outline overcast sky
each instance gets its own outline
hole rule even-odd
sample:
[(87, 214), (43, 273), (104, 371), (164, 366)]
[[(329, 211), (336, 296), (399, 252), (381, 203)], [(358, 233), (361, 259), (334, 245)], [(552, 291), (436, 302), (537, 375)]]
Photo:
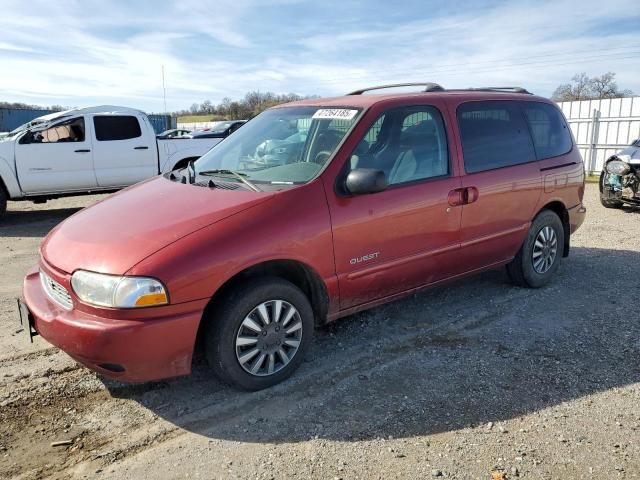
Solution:
[(168, 110), (184, 109), (208, 99), (217, 104), (223, 97), (240, 98), (249, 90), (328, 96), (379, 83), (430, 80), (448, 87), (499, 85), (520, 85), (546, 97), (578, 71), (594, 76), (609, 71), (616, 72), (619, 86), (640, 93), (640, 17), (637, 0), (510, 1), (440, 2), (427, 1), (283, 0), (222, 0), (136, 1), (2, 0), (0, 12), (0, 100), (50, 105), (81, 106), (105, 103), (136, 107), (151, 112), (163, 111), (161, 67), (165, 67)]

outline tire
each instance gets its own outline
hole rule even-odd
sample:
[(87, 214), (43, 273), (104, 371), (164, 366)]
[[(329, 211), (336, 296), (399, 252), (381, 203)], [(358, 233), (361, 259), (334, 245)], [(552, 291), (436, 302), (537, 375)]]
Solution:
[[(522, 246), (515, 257), (507, 266), (507, 272), (510, 279), (517, 286), (532, 288), (539, 288), (549, 283), (559, 266), (564, 252), (564, 227), (559, 217), (554, 211), (544, 210), (535, 217), (528, 234)], [(548, 243), (544, 241), (545, 237), (550, 239)], [(544, 265), (540, 265), (539, 261), (545, 261)], [(542, 248), (538, 245), (545, 245), (547, 249)], [(555, 254), (552, 254), (553, 249), (555, 245)]]
[(6, 213), (8, 196), (7, 197), (6, 193), (2, 187), (2, 185), (0, 185), (0, 217), (1, 217)]
[(607, 173), (603, 170), (600, 176), (599, 184), (600, 196), (600, 201), (602, 205), (606, 208), (617, 209), (621, 208), (624, 204), (622, 201), (614, 199), (609, 199), (604, 197), (604, 180)]
[[(252, 281), (232, 291), (213, 311), (205, 332), (204, 342), (206, 359), (216, 376), (225, 383), (244, 390), (255, 391), (270, 387), (288, 378), (299, 366), (312, 341), (314, 326), (314, 315), (309, 301), (303, 292), (289, 281), (276, 277), (266, 277)], [(264, 311), (270, 320), (267, 325), (262, 319), (260, 307), (264, 307)], [(279, 322), (273, 321), (279, 308)], [(262, 357), (262, 364), (256, 366)], [(290, 360), (286, 363), (285, 356)], [(250, 372), (256, 367), (255, 373)]]

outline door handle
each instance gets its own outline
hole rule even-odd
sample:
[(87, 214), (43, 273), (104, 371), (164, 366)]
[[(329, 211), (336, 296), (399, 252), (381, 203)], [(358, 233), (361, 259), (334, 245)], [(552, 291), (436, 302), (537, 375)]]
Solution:
[(90, 151), (90, 149), (78, 149), (73, 152), (77, 153), (89, 153)]
[(133, 148), (136, 150), (146, 150), (150, 147), (146, 146), (138, 146)]
[(448, 202), (450, 206), (457, 206), (469, 204), (474, 202), (478, 200), (479, 194), (479, 190), (475, 187), (467, 187), (455, 189), (449, 192), (448, 197)]
[(464, 188), (459, 188), (450, 191), (448, 195), (448, 202), (450, 206), (459, 206), (464, 204), (464, 196), (466, 189)]
[(475, 187), (466, 187), (464, 196), (465, 198), (465, 204), (468, 204), (473, 203), (477, 201), (479, 197), (479, 192), (477, 188)]

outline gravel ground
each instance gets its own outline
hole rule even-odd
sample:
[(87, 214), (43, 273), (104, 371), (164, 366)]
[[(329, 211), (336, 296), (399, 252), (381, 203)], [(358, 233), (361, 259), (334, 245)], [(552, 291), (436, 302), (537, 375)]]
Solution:
[[(41, 206), (10, 204), (9, 216), (0, 222), (0, 257), (3, 267), (0, 283), (0, 478), (124, 478), (355, 479), (400, 478), (517, 479), (640, 478), (640, 318), (634, 293), (640, 289), (640, 209), (606, 210), (598, 203), (596, 185), (586, 186), (587, 221), (572, 239), (572, 250), (552, 285), (536, 291), (511, 287), (502, 271), (490, 272), (444, 286), (345, 319), (317, 331), (314, 349), (292, 379), (265, 392), (241, 393), (220, 385), (199, 360), (191, 377), (133, 387), (103, 380), (39, 338), (31, 346), (17, 327), (14, 300), (26, 269), (35, 262), (39, 239), (60, 220), (101, 197), (62, 199)], [(55, 441), (66, 441), (68, 445), (50, 446)]]

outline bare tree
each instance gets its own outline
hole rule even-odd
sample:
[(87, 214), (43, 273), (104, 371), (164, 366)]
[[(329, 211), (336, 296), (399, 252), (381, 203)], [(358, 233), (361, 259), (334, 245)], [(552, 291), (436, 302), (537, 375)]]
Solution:
[(615, 78), (616, 73), (608, 72), (602, 75), (591, 78), (584, 73), (574, 75), (572, 79), (572, 83), (560, 85), (553, 93), (552, 98), (555, 101), (568, 101), (609, 98), (614, 98), (633, 95), (632, 90), (619, 90)]
[(623, 90), (619, 90), (615, 78), (616, 74), (612, 72), (608, 72), (598, 77), (593, 77), (591, 80), (591, 87), (595, 98), (603, 99), (604, 98), (613, 98), (633, 95), (632, 91), (628, 89)]
[(201, 109), (202, 113), (209, 114), (213, 113), (214, 112), (214, 108), (211, 101), (210, 100), (206, 100), (201, 104)]
[(175, 115), (184, 114), (205, 114), (214, 116), (217, 119), (248, 119), (260, 113), (266, 109), (279, 104), (299, 100), (303, 98), (299, 95), (293, 93), (285, 94), (276, 94), (272, 92), (263, 93), (258, 91), (252, 91), (245, 94), (244, 98), (234, 101), (227, 97), (223, 98), (219, 104), (213, 105), (211, 101), (206, 100), (201, 104), (194, 103), (188, 111), (174, 112)]

